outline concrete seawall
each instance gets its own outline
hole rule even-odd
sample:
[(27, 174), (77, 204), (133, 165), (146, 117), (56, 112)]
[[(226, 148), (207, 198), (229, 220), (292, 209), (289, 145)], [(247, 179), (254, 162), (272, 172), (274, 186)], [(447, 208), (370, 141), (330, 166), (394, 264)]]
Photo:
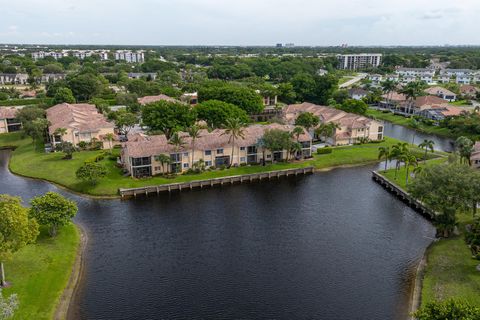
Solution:
[(315, 171), (314, 167), (306, 167), (304, 168), (298, 168), (265, 172), (216, 178), (203, 180), (196, 180), (188, 182), (167, 184), (134, 188), (120, 188), (119, 193), (122, 198), (135, 197), (139, 195), (159, 194), (165, 192), (180, 191), (205, 188), (210, 187), (258, 181), (266, 180), (270, 180), (273, 178), (277, 178), (310, 174)]

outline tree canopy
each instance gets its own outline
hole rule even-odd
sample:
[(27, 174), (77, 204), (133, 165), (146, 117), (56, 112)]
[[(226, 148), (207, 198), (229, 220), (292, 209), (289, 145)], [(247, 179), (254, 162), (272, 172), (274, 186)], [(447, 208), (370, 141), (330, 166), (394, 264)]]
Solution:
[(196, 117), (196, 112), (187, 105), (181, 103), (164, 101), (160, 101), (149, 104), (143, 107), (142, 116), (143, 123), (149, 127), (153, 131), (160, 131), (170, 138), (174, 132), (184, 130), (194, 124)]
[(240, 108), (235, 105), (221, 101), (215, 100), (208, 100), (197, 105), (195, 108), (199, 120), (204, 120), (210, 128), (219, 128), (226, 125), (228, 119), (232, 119), (234, 118), (239, 119), (244, 123), (248, 123), (250, 120), (247, 114), (244, 110)]

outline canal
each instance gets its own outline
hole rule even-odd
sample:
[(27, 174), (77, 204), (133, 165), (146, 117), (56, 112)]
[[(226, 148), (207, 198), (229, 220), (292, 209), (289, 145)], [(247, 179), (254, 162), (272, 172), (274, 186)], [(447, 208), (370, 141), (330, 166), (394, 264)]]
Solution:
[(76, 319), (340, 319), (406, 319), (408, 306), (415, 268), (435, 233), (431, 224), (371, 180), (373, 166), (339, 169), (307, 176), (276, 181), (215, 188), (207, 191), (195, 191), (127, 201), (90, 199), (71, 194), (48, 183), (15, 176), (8, 171), (8, 151), (0, 151), (0, 193), (22, 196), (25, 200), (51, 190), (59, 192), (78, 202), (79, 213), (74, 220), (85, 228), (89, 238), (85, 259), (86, 263), (81, 285), (75, 300), (74, 313)]

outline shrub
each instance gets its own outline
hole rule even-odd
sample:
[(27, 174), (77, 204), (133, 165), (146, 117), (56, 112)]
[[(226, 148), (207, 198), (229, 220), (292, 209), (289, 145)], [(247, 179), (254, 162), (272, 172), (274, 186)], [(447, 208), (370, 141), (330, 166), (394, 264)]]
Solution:
[(333, 149), (329, 147), (323, 147), (325, 148), (321, 148), (317, 149), (317, 154), (329, 154), (333, 152)]

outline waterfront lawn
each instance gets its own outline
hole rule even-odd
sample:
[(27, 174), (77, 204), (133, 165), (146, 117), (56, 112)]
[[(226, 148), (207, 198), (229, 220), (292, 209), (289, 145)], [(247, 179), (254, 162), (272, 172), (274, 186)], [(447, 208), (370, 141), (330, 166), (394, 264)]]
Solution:
[(23, 132), (14, 132), (12, 133), (4, 133), (0, 134), (0, 148), (5, 147), (15, 148), (24, 145), (30, 144), (32, 141), (31, 139), (27, 137), (23, 137)]
[(14, 319), (32, 319), (43, 320), (52, 319), (59, 300), (69, 280), (76, 257), (80, 241), (79, 233), (75, 225), (70, 224), (60, 229), (56, 238), (50, 238), (46, 229), (42, 228), (41, 233), (38, 238), (36, 243), (26, 246), (13, 255), (13, 259), (5, 264), (6, 278), (12, 285), (11, 287), (4, 289), (4, 294), (9, 295), (13, 293), (17, 294), (19, 298), (19, 308), (15, 313)]
[[(395, 178), (395, 168), (387, 169), (387, 171), (382, 170), (378, 172), (398, 186), (406, 191), (406, 169), (404, 165), (403, 164), (397, 173), (397, 178)], [(422, 161), (419, 161), (418, 164), (421, 167), (426, 165), (435, 164), (441, 163), (447, 160), (445, 157), (439, 158), (428, 158), (427, 156), (427, 160), (426, 164)], [(409, 172), (411, 175), (413, 171), (413, 168), (411, 165)], [(430, 156), (435, 156), (433, 153), (429, 153)], [(412, 178), (410, 176), (409, 180), (410, 182)], [(422, 156), (423, 159), (423, 153)]]
[(455, 138), (459, 136), (447, 128), (437, 126), (429, 125), (419, 122), (418, 128), (413, 128), (411, 125), (411, 119), (400, 115), (396, 115), (390, 112), (383, 112), (378, 110), (372, 109), (368, 109), (366, 115), (375, 118), (375, 119), (387, 121), (392, 123), (410, 128), (414, 130), (428, 134), (438, 135), (444, 137)]
[[(123, 175), (121, 169), (116, 166), (116, 161), (106, 157), (101, 162), (107, 169), (107, 176), (99, 181), (97, 185), (93, 186), (76, 178), (75, 172), (86, 160), (91, 159), (104, 151), (85, 151), (74, 153), (72, 160), (63, 160), (63, 153), (44, 153), (41, 146), (34, 147), (29, 138), (15, 141), (10, 137), (8, 144), (0, 136), (0, 145), (15, 144), (20, 146), (12, 154), (10, 165), (12, 172), (25, 176), (47, 180), (61, 185), (78, 192), (92, 195), (111, 196), (117, 195), (119, 188), (130, 188), (181, 182), (263, 172), (286, 169), (313, 166), (317, 169), (322, 169), (340, 166), (373, 163), (378, 161), (378, 147), (383, 146), (391, 146), (400, 141), (395, 139), (386, 137), (385, 142), (360, 145), (336, 147), (331, 154), (315, 155), (309, 160), (284, 163), (269, 164), (265, 166), (258, 165), (210, 171), (199, 174), (183, 174), (174, 178), (156, 177), (141, 179), (134, 179)], [(114, 155), (118, 155), (119, 149), (114, 149)]]
[[(422, 304), (435, 300), (441, 300), (452, 298), (465, 300), (476, 306), (480, 306), (480, 273), (475, 269), (480, 263), (480, 261), (472, 258), (470, 250), (466, 244), (463, 234), (446, 239), (442, 239), (432, 245), (427, 252), (427, 265), (423, 281), (422, 296)], [(463, 232), (466, 223), (473, 221), (471, 214), (463, 214), (459, 216), (460, 225), (459, 228)]]

